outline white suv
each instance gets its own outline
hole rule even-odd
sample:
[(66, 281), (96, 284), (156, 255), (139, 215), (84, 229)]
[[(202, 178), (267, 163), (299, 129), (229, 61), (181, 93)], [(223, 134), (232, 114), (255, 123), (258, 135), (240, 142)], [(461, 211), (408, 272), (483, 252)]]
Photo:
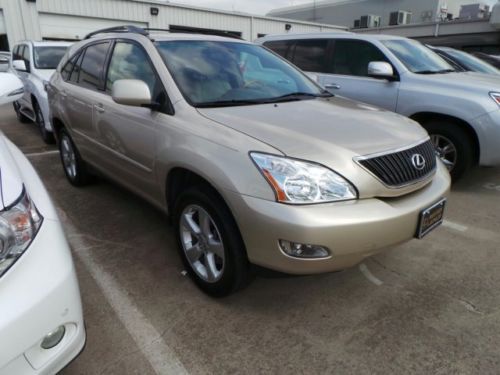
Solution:
[(34, 121), (40, 129), (43, 140), (47, 143), (52, 143), (54, 140), (50, 121), (47, 94), (45, 90), (45, 83), (48, 82), (71, 43), (65, 42), (40, 42), (24, 41), (14, 47), (12, 55), (12, 67), (23, 83), (25, 88), (24, 94), (22, 98), (14, 103), (14, 107), (16, 111), (19, 121), (24, 122)]

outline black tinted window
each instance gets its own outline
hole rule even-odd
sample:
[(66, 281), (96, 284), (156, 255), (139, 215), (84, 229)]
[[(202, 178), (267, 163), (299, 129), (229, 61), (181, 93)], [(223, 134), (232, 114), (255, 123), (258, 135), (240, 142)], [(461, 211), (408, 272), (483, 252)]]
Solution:
[(335, 40), (334, 54), (332, 64), (332, 73), (337, 74), (359, 76), (368, 76), (368, 66), (370, 62), (377, 61), (382, 61), (389, 62), (383, 53), (375, 46), (369, 42), (350, 40)]
[(66, 63), (61, 71), (61, 74), (63, 78), (65, 81), (69, 80), (70, 76), (72, 72), (76, 62), (79, 56), (79, 54), (76, 54)]
[(81, 69), (78, 82), (83, 86), (93, 89), (102, 89), (104, 85), (102, 80), (105, 61), (109, 43), (105, 43), (95, 44), (90, 46), (85, 50), (81, 66)]
[(278, 54), (285, 58), (287, 58), (289, 53), (290, 45), (293, 43), (290, 41), (269, 41), (271, 42), (267, 42), (263, 43), (263, 45)]
[(327, 62), (327, 55), (328, 39), (321, 39), (317, 40), (300, 40), (296, 41), (293, 63), (304, 71), (315, 72), (327, 72), (326, 66)]
[(37, 69), (56, 69), (59, 63), (65, 54), (68, 47), (35, 47), (34, 52), (34, 64)]
[(21, 59), (19, 52), (20, 48), (20, 47), (18, 44), (14, 49), (12, 54), (12, 58), (13, 60), (17, 60)]
[(84, 52), (81, 52), (78, 57), (77, 61), (74, 66), (70, 76), (69, 79), (70, 82), (76, 83), (80, 80), (79, 79), (81, 68), (82, 61), (84, 56)]

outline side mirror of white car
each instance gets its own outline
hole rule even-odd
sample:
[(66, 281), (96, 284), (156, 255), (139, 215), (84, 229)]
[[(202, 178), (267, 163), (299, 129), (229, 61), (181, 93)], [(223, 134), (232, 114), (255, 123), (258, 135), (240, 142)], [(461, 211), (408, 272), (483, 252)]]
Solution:
[(373, 61), (375, 62), (370, 62), (368, 66), (368, 76), (375, 78), (393, 80), (395, 79), (394, 71), (392, 65), (386, 62), (380, 61)]
[(14, 60), (12, 63), (13, 68), (18, 71), (26, 72), (27, 70), (27, 69), (25, 61), (21, 60)]
[(0, 105), (2, 105), (19, 100), (22, 96), (24, 92), (23, 84), (20, 79), (13, 74), (9, 73), (0, 73)]
[(148, 85), (144, 81), (132, 79), (124, 79), (115, 81), (112, 87), (112, 98), (116, 103), (124, 105), (142, 107), (151, 107), (152, 103), (152, 96)]

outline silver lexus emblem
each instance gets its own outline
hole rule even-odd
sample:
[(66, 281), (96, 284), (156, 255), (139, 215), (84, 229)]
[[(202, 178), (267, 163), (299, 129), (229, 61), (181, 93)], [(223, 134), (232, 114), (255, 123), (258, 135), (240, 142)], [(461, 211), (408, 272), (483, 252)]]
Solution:
[(419, 154), (414, 154), (413, 156), (412, 154), (411, 160), (413, 167), (419, 171), (424, 169), (426, 164), (426, 161), (423, 155)]

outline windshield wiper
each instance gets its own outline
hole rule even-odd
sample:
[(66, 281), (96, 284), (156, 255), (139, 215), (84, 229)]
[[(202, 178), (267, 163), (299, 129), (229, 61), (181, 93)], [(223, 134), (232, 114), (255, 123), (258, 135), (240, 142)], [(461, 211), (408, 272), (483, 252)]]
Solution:
[(456, 70), (452, 69), (445, 69), (441, 70), (436, 70), (438, 71), (432, 70), (427, 70), (417, 71), (413, 73), (420, 74), (428, 74), (426, 75), (435, 74), (443, 74), (447, 73), (456, 72)]
[(269, 103), (267, 102), (269, 101), (260, 99), (261, 100), (224, 100), (218, 101), (204, 102), (196, 104), (195, 106), (199, 108), (223, 107), (228, 106), (254, 105), (258, 104)]
[(300, 100), (306, 98), (331, 97), (335, 96), (326, 90), (318, 94), (303, 92), (294, 92), (287, 94), (274, 98), (268, 100), (268, 102), (274, 103), (275, 102), (285, 101), (292, 100)]

